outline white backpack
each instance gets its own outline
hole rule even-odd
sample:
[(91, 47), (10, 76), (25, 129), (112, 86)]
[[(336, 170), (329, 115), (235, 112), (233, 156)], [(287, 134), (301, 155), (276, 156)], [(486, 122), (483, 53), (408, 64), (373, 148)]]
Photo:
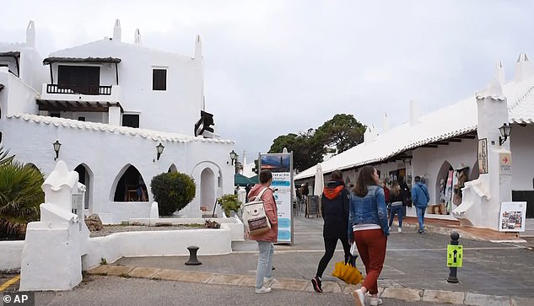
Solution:
[(266, 186), (260, 193), (248, 202), (244, 204), (242, 217), (245, 228), (250, 235), (253, 236), (261, 234), (266, 232), (271, 229), (271, 225), (269, 220), (265, 212), (264, 202), (261, 198), (264, 193), (268, 188)]

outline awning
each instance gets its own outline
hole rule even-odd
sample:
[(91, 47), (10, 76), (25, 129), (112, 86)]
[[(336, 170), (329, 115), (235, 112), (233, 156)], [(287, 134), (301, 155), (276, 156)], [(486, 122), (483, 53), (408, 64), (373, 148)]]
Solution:
[(121, 59), (120, 58), (108, 57), (102, 58), (104, 57), (88, 57), (84, 58), (70, 57), (48, 57), (43, 60), (43, 64), (46, 65), (57, 62), (66, 63), (120, 63)]
[(246, 186), (250, 184), (254, 184), (250, 181), (250, 179), (243, 175), (238, 173), (237, 172), (234, 176), (234, 185), (237, 186)]
[(19, 58), (20, 56), (20, 52), (18, 51), (9, 51), (5, 52), (0, 52), (0, 57), (14, 57)]
[(118, 106), (123, 113), (123, 109), (119, 102), (105, 102), (93, 101), (89, 102), (83, 101), (77, 101), (55, 100), (50, 100), (36, 99), (36, 103), (39, 105), (39, 110), (46, 111), (66, 111), (89, 112), (107, 112), (110, 107)]

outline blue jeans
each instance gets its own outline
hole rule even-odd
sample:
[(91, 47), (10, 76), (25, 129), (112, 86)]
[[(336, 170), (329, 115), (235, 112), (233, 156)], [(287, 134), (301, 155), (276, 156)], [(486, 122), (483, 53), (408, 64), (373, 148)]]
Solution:
[(416, 211), (418, 219), (419, 226), (419, 230), (422, 231), (424, 230), (424, 216), (426, 209), (426, 207), (416, 207)]
[(272, 278), (272, 258), (274, 250), (273, 242), (260, 241), (256, 241), (258, 242), (259, 252), (257, 269), (256, 274), (256, 288), (259, 289), (263, 286), (264, 277), (268, 278)]
[(399, 227), (403, 228), (402, 227), (403, 213), (403, 207), (402, 205), (399, 205), (395, 206), (391, 206), (390, 213), (389, 221), (389, 225), (391, 228), (395, 214), (397, 214), (398, 219), (399, 223)]

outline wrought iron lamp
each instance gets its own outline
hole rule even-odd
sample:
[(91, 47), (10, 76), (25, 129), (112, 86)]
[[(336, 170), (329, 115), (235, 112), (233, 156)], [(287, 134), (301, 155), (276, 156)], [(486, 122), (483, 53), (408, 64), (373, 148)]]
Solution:
[(161, 155), (163, 152), (165, 147), (160, 143), (156, 146), (157, 154), (157, 160), (159, 160)]
[(501, 135), (499, 138), (499, 144), (502, 146), (506, 140), (507, 140), (511, 133), (511, 127), (508, 123), (504, 123), (499, 129), (500, 135)]
[(61, 142), (60, 144), (59, 140), (57, 140), (53, 143), (53, 147), (56, 154), (56, 158), (55, 156), (54, 160), (57, 160), (59, 156), (60, 146), (61, 148)]
[(234, 165), (237, 160), (238, 156), (238, 154), (233, 150), (230, 152), (231, 164)]

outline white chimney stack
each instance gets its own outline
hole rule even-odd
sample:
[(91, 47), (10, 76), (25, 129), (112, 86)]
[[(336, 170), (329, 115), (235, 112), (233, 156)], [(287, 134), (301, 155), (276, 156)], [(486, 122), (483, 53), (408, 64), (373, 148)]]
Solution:
[(116, 41), (121, 42), (121, 29), (120, 20), (118, 19), (116, 19), (113, 32), (113, 40)]
[(516, 64), (516, 68), (515, 72), (514, 81), (519, 82), (526, 80), (534, 74), (534, 70), (526, 54), (527, 53), (521, 53), (518, 58)]
[(197, 35), (197, 36), (195, 44), (195, 53), (194, 58), (197, 59), (201, 59), (202, 57), (202, 47), (201, 42), (200, 35)]
[(26, 31), (26, 44), (30, 47), (35, 47), (35, 28), (34, 21), (29, 21)]
[(140, 30), (138, 28), (135, 30), (134, 37), (134, 43), (137, 45), (141, 45), (141, 37)]
[(411, 126), (416, 125), (418, 122), (418, 111), (416, 102), (414, 100), (410, 100), (409, 111), (409, 122)]

